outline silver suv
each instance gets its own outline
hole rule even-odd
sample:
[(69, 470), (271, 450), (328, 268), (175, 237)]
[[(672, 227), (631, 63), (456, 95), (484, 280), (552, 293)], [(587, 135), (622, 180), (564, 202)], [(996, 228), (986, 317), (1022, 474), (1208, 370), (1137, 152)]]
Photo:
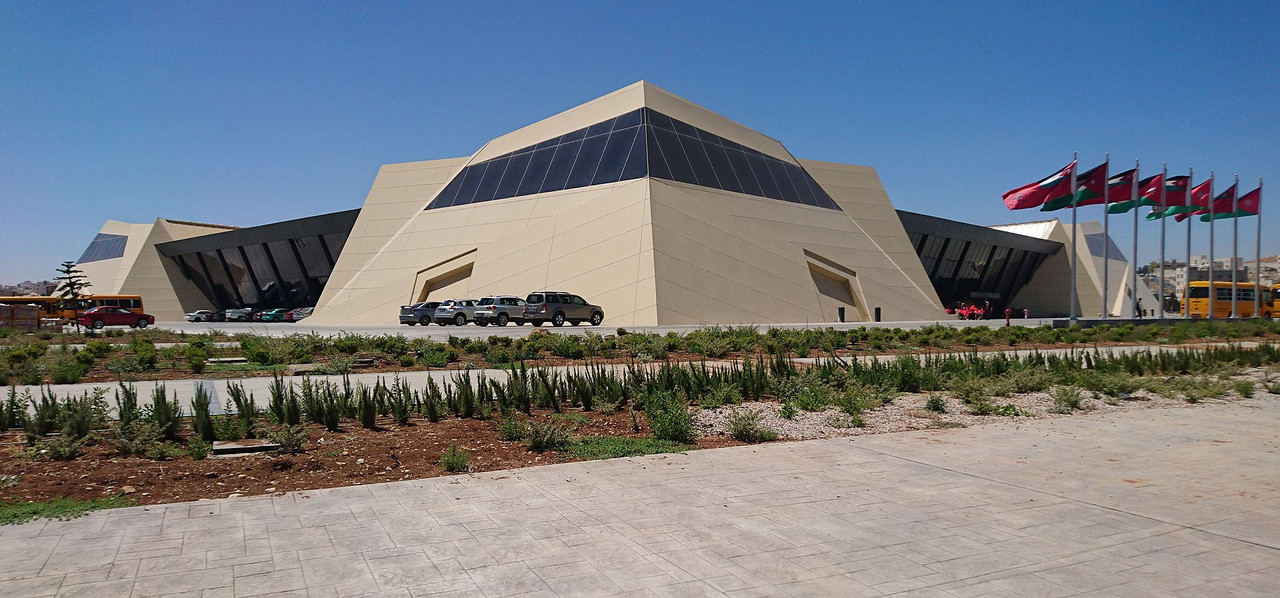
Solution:
[(431, 301), (429, 302), (421, 302), (410, 305), (404, 305), (400, 307), (399, 316), (400, 323), (412, 326), (416, 324), (421, 324), (425, 327), (431, 323), (437, 307), (441, 304), (437, 301)]
[(474, 314), (477, 302), (475, 299), (462, 299), (460, 300), (448, 300), (441, 303), (437, 308), (433, 317), (434, 321), (441, 326), (452, 323), (461, 326), (474, 319)]
[(474, 313), (475, 323), (479, 326), (486, 326), (490, 323), (505, 327), (508, 321), (513, 321), (518, 325), (523, 325), (525, 321), (524, 316), (525, 301), (515, 296), (498, 295), (481, 298)]
[(587, 303), (582, 297), (559, 291), (534, 291), (527, 296), (524, 317), (535, 326), (540, 326), (544, 322), (550, 321), (554, 326), (561, 326), (567, 321), (575, 326), (586, 320), (597, 327), (605, 318), (601, 307)]

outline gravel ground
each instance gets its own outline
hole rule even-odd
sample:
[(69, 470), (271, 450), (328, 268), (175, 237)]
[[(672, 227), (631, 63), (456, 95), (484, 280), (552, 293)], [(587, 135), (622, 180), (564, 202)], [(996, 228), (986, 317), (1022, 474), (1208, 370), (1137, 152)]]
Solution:
[[(1140, 390), (1129, 397), (1117, 400), (1094, 397), (1086, 390), (1081, 409), (1070, 414), (1056, 414), (1049, 410), (1055, 403), (1048, 392), (1016, 394), (1006, 397), (993, 397), (992, 402), (998, 407), (1012, 405), (1025, 415), (1015, 416), (989, 415), (974, 415), (962, 401), (943, 392), (907, 394), (900, 395), (889, 404), (860, 414), (865, 426), (855, 427), (851, 417), (833, 407), (820, 412), (797, 411), (793, 419), (785, 419), (779, 414), (780, 404), (774, 401), (752, 401), (699, 411), (694, 417), (695, 432), (700, 436), (728, 435), (728, 417), (739, 409), (759, 413), (759, 424), (778, 433), (781, 438), (799, 440), (897, 432), (932, 428), (972, 426), (1006, 420), (1010, 417), (1041, 418), (1067, 417), (1156, 408), (1189, 408), (1197, 406), (1179, 398), (1170, 398)], [(1255, 398), (1280, 398), (1267, 392), (1261, 384), (1268, 374), (1263, 370), (1249, 369), (1233, 379), (1255, 382)], [(925, 409), (926, 401), (933, 395), (942, 397), (946, 406), (946, 413), (936, 413)], [(1199, 404), (1213, 404), (1241, 400), (1241, 396), (1233, 391), (1222, 397), (1202, 400)]]

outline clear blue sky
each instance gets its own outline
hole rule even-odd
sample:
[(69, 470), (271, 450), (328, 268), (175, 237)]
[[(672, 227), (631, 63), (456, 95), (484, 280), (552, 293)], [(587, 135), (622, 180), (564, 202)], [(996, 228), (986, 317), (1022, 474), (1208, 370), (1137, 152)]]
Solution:
[[(1082, 168), (1094, 166), (1110, 151), (1117, 168), (1141, 158), (1146, 175), (1166, 161), (1173, 172), (1240, 174), (1246, 191), (1264, 176), (1264, 254), (1280, 252), (1280, 6), (1276, 0), (1224, 2), (969, 3), (965, 2), (797, 3), (623, 2), (447, 3), (47, 2), (0, 2), (0, 283), (53, 277), (60, 261), (77, 258), (106, 219), (148, 223), (156, 217), (248, 226), (361, 206), (380, 164), (470, 155), (489, 139), (643, 79), (777, 139), (799, 157), (874, 166), (896, 207), (979, 224), (1042, 219), (1038, 211), (1007, 212), (999, 198), (1003, 191), (1049, 175), (1079, 150)], [(1156, 259), (1157, 224), (1143, 223), (1141, 261)], [(1118, 245), (1129, 252), (1131, 220), (1112, 220)], [(1242, 253), (1252, 256), (1254, 221), (1242, 222)], [(1219, 223), (1219, 256), (1230, 250), (1230, 223)], [(1206, 253), (1206, 225), (1197, 223), (1194, 253)], [(1170, 236), (1169, 256), (1183, 255), (1181, 228)], [(1096, 206), (1081, 217), (1100, 218)]]

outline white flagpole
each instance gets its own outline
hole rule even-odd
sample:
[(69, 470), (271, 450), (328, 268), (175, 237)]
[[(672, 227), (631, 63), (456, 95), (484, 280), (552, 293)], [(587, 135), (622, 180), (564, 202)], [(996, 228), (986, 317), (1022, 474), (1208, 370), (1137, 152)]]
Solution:
[[(1255, 292), (1255, 317), (1261, 317), (1262, 311), (1261, 307), (1262, 295), (1262, 289), (1261, 274), (1262, 270), (1261, 253), (1261, 191), (1263, 180), (1260, 176), (1258, 189), (1259, 195), (1259, 203), (1256, 216), (1257, 220), (1257, 226), (1255, 243), (1256, 257), (1255, 282), (1258, 288)], [(1277, 298), (1270, 298), (1273, 301)]]
[(1077, 243), (1077, 209), (1075, 197), (1077, 191), (1076, 170), (1075, 165), (1078, 160), (1078, 152), (1073, 152), (1073, 161), (1070, 174), (1070, 190), (1072, 201), (1072, 220), (1071, 243), (1072, 247), (1071, 276), (1071, 294), (1070, 323), (1075, 324), (1078, 318), (1077, 299), (1078, 301), (1077, 283), (1078, 248)]
[(1238, 188), (1239, 176), (1236, 172), (1234, 179), (1232, 205), (1233, 238), (1232, 253), (1232, 260), (1231, 264), (1232, 272), (1232, 298), (1231, 319), (1239, 318), (1238, 309), (1238, 271), (1237, 262), (1240, 261), (1238, 255)]
[[(1159, 288), (1159, 317), (1162, 321), (1165, 317), (1165, 310), (1164, 306), (1165, 300), (1164, 294), (1165, 284), (1165, 217), (1160, 219), (1161, 232), (1160, 230), (1160, 276), (1158, 284)], [(1165, 205), (1165, 184), (1167, 177), (1167, 162), (1162, 165), (1162, 173), (1160, 181), (1160, 203), (1161, 209), (1168, 209)], [(1137, 174), (1135, 171), (1135, 185), (1136, 185)]]
[(1105, 154), (1104, 169), (1104, 186), (1103, 190), (1104, 202), (1104, 236), (1106, 240), (1104, 244), (1104, 256), (1102, 306), (1101, 319), (1106, 320), (1109, 316), (1109, 248), (1111, 244), (1109, 230), (1109, 152)]
[(1134, 179), (1131, 188), (1131, 201), (1133, 204), (1133, 212), (1134, 216), (1133, 223), (1133, 244), (1132, 267), (1131, 296), (1132, 294), (1132, 317), (1137, 318), (1142, 316), (1137, 307), (1138, 295), (1137, 287), (1138, 283), (1138, 275), (1137, 271), (1138, 263), (1138, 230), (1139, 212), (1137, 203), (1138, 197), (1138, 177), (1140, 165), (1139, 160), (1135, 159), (1135, 164)]
[(1191, 254), (1191, 242), (1192, 238), (1191, 227), (1191, 219), (1189, 216), (1191, 204), (1191, 192), (1193, 180), (1193, 167), (1189, 167), (1189, 171), (1184, 199), (1184, 205), (1188, 213), (1186, 235), (1186, 258), (1183, 294), (1183, 317), (1190, 320), (1189, 301), (1189, 284), (1191, 280), (1190, 260)]
[[(1208, 263), (1209, 269), (1208, 273), (1209, 287), (1209, 308), (1207, 316), (1208, 319), (1215, 319), (1216, 295), (1214, 253), (1214, 213), (1213, 209), (1215, 173), (1211, 169), (1207, 201), (1209, 205), (1210, 224), (1209, 235)], [(1189, 217), (1189, 221), (1193, 219)]]

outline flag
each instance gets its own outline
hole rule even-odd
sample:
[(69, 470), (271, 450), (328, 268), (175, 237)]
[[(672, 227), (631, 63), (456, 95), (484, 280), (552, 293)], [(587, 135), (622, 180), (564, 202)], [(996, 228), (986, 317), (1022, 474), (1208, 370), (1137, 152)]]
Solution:
[(1197, 210), (1193, 215), (1201, 215), (1201, 221), (1206, 222), (1213, 220), (1232, 218), (1236, 216), (1233, 210), (1233, 203), (1235, 203), (1236, 186), (1235, 184), (1217, 196), (1214, 200), (1212, 206), (1212, 210), (1206, 209)]
[(1238, 199), (1236, 217), (1254, 216), (1258, 215), (1260, 211), (1261, 187), (1258, 187)]
[[(1074, 205), (1079, 206), (1103, 204), (1104, 187), (1107, 183), (1107, 168), (1108, 164), (1105, 162), (1081, 174), (1076, 177), (1077, 184)], [(1051, 199), (1041, 206), (1041, 211), (1052, 211), (1072, 206), (1072, 196)]]
[[(1166, 216), (1173, 215), (1178, 222), (1182, 222), (1192, 215), (1200, 211), (1194, 208), (1208, 208), (1210, 199), (1210, 190), (1212, 186), (1213, 179), (1211, 178), (1200, 184), (1194, 187), (1190, 192), (1191, 206), (1170, 204), (1170, 207), (1166, 211)], [(1184, 202), (1187, 195), (1183, 194)]]
[(1038, 207), (1050, 201), (1056, 201), (1065, 197), (1069, 202), (1071, 195), (1071, 178), (1074, 174), (1076, 162), (1074, 161), (1061, 170), (1046, 178), (1031, 184), (1008, 191), (1003, 194), (1003, 200), (1007, 207), (1012, 210)]
[[(1136, 168), (1113, 176), (1109, 180), (1110, 189), (1109, 196), (1112, 201), (1108, 208), (1108, 214), (1123, 214), (1133, 209), (1137, 205), (1157, 205), (1159, 197), (1159, 186), (1162, 175), (1155, 175), (1142, 180), (1138, 183), (1139, 187), (1139, 197), (1136, 203), (1132, 199), (1132, 192), (1133, 178), (1136, 174)], [(1149, 198), (1148, 188), (1154, 190), (1154, 199)]]

